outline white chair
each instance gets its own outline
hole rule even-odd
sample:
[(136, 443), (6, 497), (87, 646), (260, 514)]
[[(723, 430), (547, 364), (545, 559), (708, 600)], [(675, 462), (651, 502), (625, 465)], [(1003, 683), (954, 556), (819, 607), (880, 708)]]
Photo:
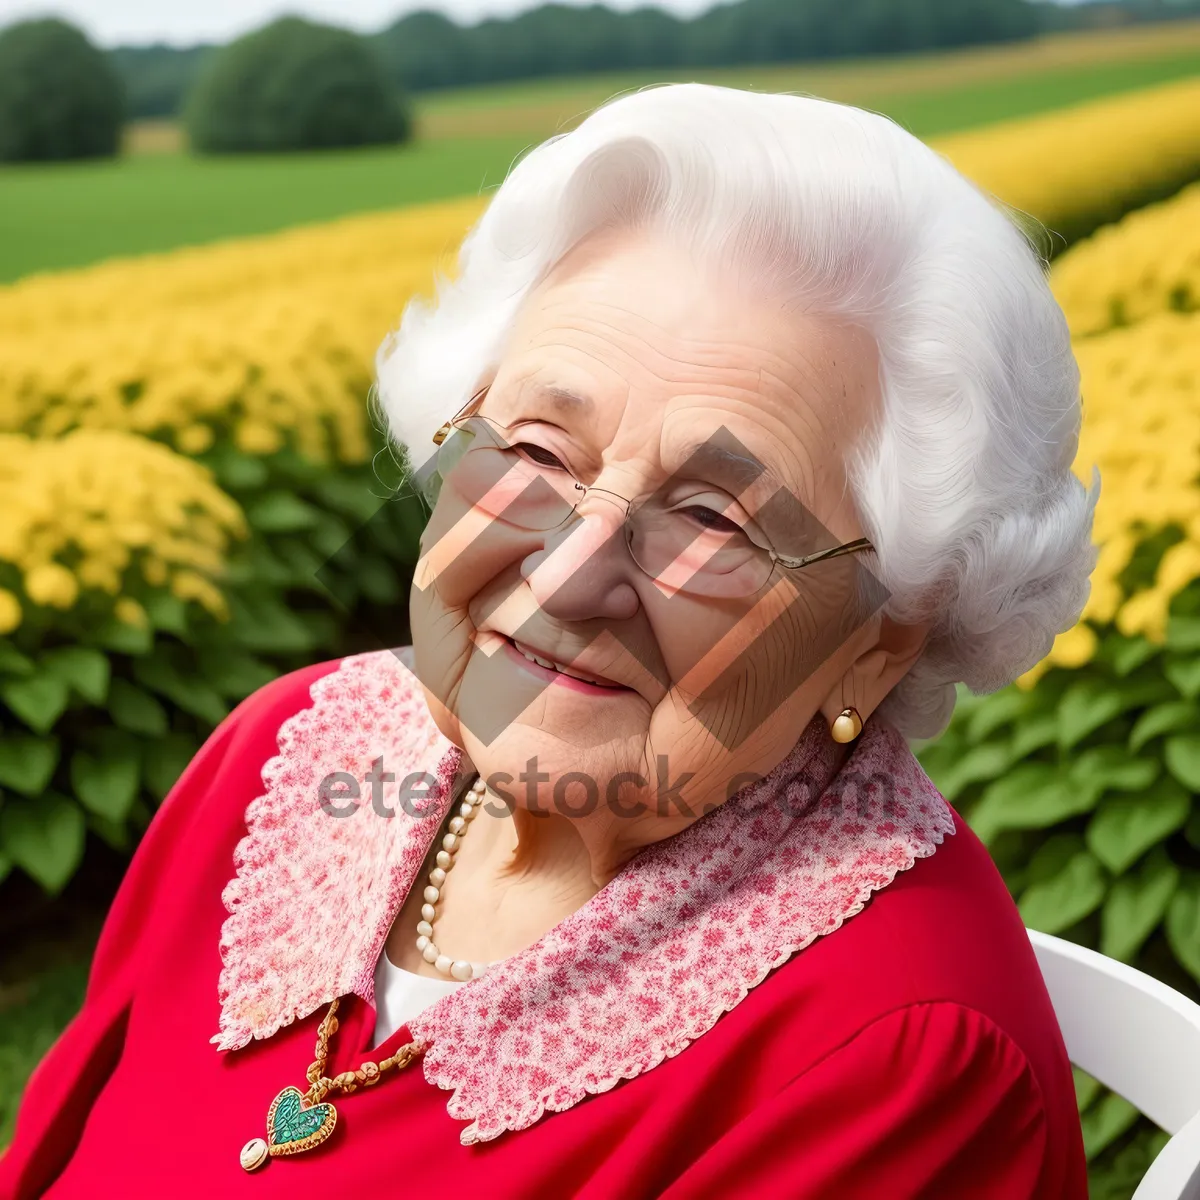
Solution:
[(1072, 1062), (1123, 1097), (1172, 1136), (1136, 1190), (1133, 1200), (1200, 1200), (1200, 1006), (1159, 981), (1127, 965), (1060, 938), (1030, 930), (1030, 935)]

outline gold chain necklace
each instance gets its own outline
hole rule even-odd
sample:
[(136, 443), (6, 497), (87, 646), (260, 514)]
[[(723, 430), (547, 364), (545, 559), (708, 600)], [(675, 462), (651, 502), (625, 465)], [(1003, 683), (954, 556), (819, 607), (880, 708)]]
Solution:
[(267, 1117), (267, 1139), (254, 1138), (243, 1147), (240, 1154), (240, 1164), (246, 1171), (253, 1171), (265, 1164), (269, 1158), (296, 1154), (319, 1146), (333, 1133), (337, 1118), (336, 1108), (323, 1099), (332, 1092), (352, 1093), (359, 1088), (375, 1085), (391, 1068), (403, 1069), (423, 1053), (425, 1046), (417, 1041), (409, 1043), (378, 1063), (366, 1061), (357, 1070), (344, 1072), (331, 1078), (324, 1074), (330, 1039), (339, 1027), (336, 1016), (339, 1000), (334, 999), (318, 1030), (315, 1059), (305, 1074), (311, 1086), (303, 1093), (295, 1086), (287, 1086), (272, 1100)]
[[(339, 1000), (335, 998), (318, 1029), (315, 1059), (306, 1072), (310, 1087), (303, 1093), (295, 1086), (285, 1087), (273, 1100), (267, 1113), (267, 1138), (252, 1138), (240, 1151), (240, 1164), (248, 1173), (257, 1170), (272, 1157), (293, 1155), (318, 1147), (334, 1132), (338, 1112), (324, 1097), (335, 1092), (352, 1093), (360, 1087), (374, 1086), (389, 1069), (401, 1070), (422, 1055), (425, 1048), (422, 1042), (412, 1041), (378, 1063), (366, 1061), (356, 1070), (329, 1077), (324, 1074), (330, 1040), (339, 1027), (336, 1016)], [(457, 817), (453, 817), (425, 894), (418, 943), (426, 960), (458, 979), (470, 978), (486, 969), (482, 964), (456, 963), (440, 953), (431, 941), (433, 913), (455, 849), (484, 793), (483, 781), (476, 779)]]

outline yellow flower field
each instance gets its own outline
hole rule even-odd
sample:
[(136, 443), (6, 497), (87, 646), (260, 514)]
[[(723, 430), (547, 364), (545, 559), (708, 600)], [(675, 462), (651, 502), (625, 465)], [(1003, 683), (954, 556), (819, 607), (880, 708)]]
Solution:
[(368, 454), (366, 399), (374, 351), (412, 293), (429, 287), (436, 261), (454, 251), (485, 201), (471, 199), (343, 220), (263, 237), (109, 263), (58, 275), (38, 276), (0, 291), (0, 430), (54, 437), (74, 427), (120, 429), (162, 437), (184, 454), (206, 451), (217, 431), (227, 431), (245, 453), (269, 454), (290, 440), (306, 458), (358, 462)]
[[(220, 575), (228, 542), (245, 534), (244, 518), (238, 506), (214, 483), (208, 470), (162, 445), (121, 431), (77, 430), (57, 440), (0, 433), (0, 560), (15, 565), (21, 573), (25, 594), (35, 605), (69, 610), (86, 587), (119, 597), (129, 569), (154, 587), (170, 587), (180, 598), (194, 599), (218, 617), (225, 612), (224, 598), (212, 579)], [(11, 632), (21, 621), (21, 601), (9, 590), (0, 588), (0, 634)], [(137, 603), (127, 597), (117, 601), (117, 617), (133, 625), (141, 622)]]
[[(436, 267), (448, 270), (461, 237), (485, 207), (486, 197), (469, 198), (34, 278), (0, 289), (0, 435), (7, 434), (0, 503), (0, 562), (17, 566), (22, 582), (0, 592), (0, 631), (14, 628), (24, 605), (65, 606), (89, 587), (116, 595), (126, 568), (154, 587), (168, 584), (218, 612), (221, 551), (241, 519), (190, 460), (218, 441), (260, 458), (289, 445), (312, 462), (361, 464), (372, 447), (367, 400), (374, 350), (414, 293), (428, 289)], [(1051, 279), (1077, 338), (1084, 379), (1085, 425), (1078, 465), (1083, 479), (1098, 462), (1104, 479), (1096, 535), (1104, 544), (1087, 618), (1160, 638), (1170, 596), (1200, 572), (1200, 319), (1170, 310), (1200, 304), (1200, 191), (1200, 184), (1096, 234), (1057, 261)], [(1200, 166), (1200, 81), (1193, 80), (942, 140), (937, 147), (985, 188), (1052, 223), (1106, 201), (1108, 192), (1143, 188)], [(1116, 581), (1139, 538), (1167, 522), (1183, 528), (1185, 539), (1168, 554), (1151, 591), (1122, 597)], [(1094, 642), (1086, 624), (1061, 637), (1046, 664), (1086, 662)], [(74, 477), (91, 507), (45, 499), (70, 494)], [(129, 513), (157, 508), (169, 516), (139, 524)]]
[(1053, 279), (1055, 293), (1066, 314), (1074, 337), (1084, 337), (1121, 324), (1133, 324), (1153, 314), (1168, 310), (1186, 311), (1200, 308), (1200, 182), (1185, 189), (1173, 198), (1134, 212), (1075, 247), (1056, 262)]
[(1089, 228), (1111, 219), (1152, 193), (1164, 195), (1200, 175), (1200, 79), (1191, 79), (937, 139), (934, 144), (962, 173), (1020, 212), (1030, 214), (1053, 231), (1078, 232), (1081, 218), (1095, 216)]
[[(1100, 626), (1112, 623), (1123, 634), (1163, 640), (1171, 598), (1200, 576), (1200, 310), (1200, 221), (1200, 187), (1197, 183), (1164, 202), (1137, 211), (1073, 247), (1055, 263), (1050, 281), (1070, 324), (1081, 369), (1084, 419), (1076, 470), (1088, 482), (1093, 462), (1101, 468), (1102, 488), (1093, 535), (1101, 550), (1083, 620)], [(1153, 586), (1126, 598), (1117, 582), (1143, 537), (1171, 526), (1184, 536), (1163, 554)], [(1089, 660), (1096, 644), (1090, 625), (1083, 622), (1057, 639), (1050, 656), (1022, 681), (1031, 685), (1050, 665), (1077, 666)]]

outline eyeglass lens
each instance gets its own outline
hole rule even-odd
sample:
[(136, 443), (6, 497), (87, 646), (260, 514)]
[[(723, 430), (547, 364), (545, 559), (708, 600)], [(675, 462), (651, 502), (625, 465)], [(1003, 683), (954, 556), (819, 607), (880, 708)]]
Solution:
[[(482, 416), (464, 418), (441, 447), (437, 461), (438, 475), (468, 506), (523, 529), (544, 532), (566, 524), (587, 491), (568, 472), (534, 462), (511, 443), (504, 430)], [(758, 590), (773, 573), (771, 554), (726, 520), (713, 527), (704, 523), (709, 510), (667, 506), (660, 497), (654, 496), (629, 508), (624, 531), (631, 553), (639, 568), (667, 588), (709, 595), (748, 595)]]

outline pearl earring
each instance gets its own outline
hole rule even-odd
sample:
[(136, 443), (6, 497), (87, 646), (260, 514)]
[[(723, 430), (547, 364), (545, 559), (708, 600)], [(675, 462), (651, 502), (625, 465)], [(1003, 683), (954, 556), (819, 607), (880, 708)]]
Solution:
[(843, 710), (833, 722), (830, 728), (831, 735), (834, 741), (843, 744), (851, 742), (860, 734), (863, 726), (862, 720), (856, 709), (852, 706)]

